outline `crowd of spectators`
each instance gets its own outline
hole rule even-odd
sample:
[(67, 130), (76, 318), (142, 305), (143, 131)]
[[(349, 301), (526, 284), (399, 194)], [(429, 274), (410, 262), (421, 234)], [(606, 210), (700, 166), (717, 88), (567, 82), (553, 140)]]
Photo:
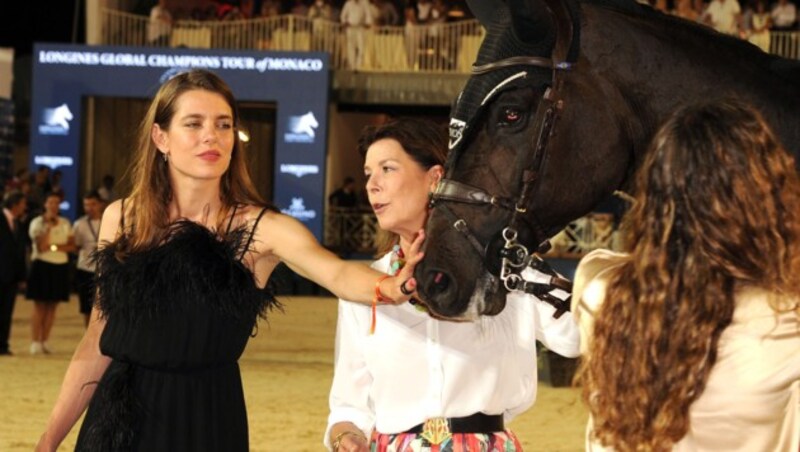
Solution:
[[(347, 0), (257, 0), (203, 1), (192, 6), (190, 2), (171, 2), (167, 0), (160, 0), (150, 8), (151, 23), (159, 25), (152, 28), (166, 29), (166, 25), (178, 20), (220, 21), (249, 19), (263, 17), (272, 17), (289, 14), (314, 20), (321, 19), (333, 22), (346, 23), (343, 17)], [(455, 21), (471, 17), (464, 0), (362, 0), (370, 19), (370, 25), (401, 26), (412, 20), (415, 24)]]
[(771, 4), (766, 0), (730, 0), (711, 0), (707, 2), (700, 0), (652, 0), (651, 5), (655, 8), (667, 13), (704, 24), (722, 33), (733, 35), (748, 40), (766, 52), (770, 52), (770, 31), (793, 31), (798, 29), (797, 11), (796, 6), (791, 0), (774, 0)]
[(0, 183), (0, 197), (3, 201), (4, 222), (0, 226), (0, 257), (3, 271), (0, 280), (0, 356), (13, 354), (9, 345), (11, 320), (17, 295), (23, 291), (25, 298), (34, 303), (31, 324), (32, 341), (29, 350), (31, 354), (47, 354), (53, 352), (48, 341), (54, 322), (57, 304), (68, 300), (73, 288), (81, 294), (81, 312), (86, 316), (91, 308), (92, 291), (84, 274), (93, 268), (88, 256), (96, 246), (100, 217), (103, 207), (115, 199), (113, 176), (106, 175), (99, 187), (86, 193), (79, 209), (84, 215), (73, 224), (59, 213), (67, 194), (61, 184), (62, 172), (41, 165), (32, 175), (24, 168), (18, 170), (13, 176)]
[[(294, 31), (310, 32), (309, 50), (331, 51), (335, 48), (334, 27), (340, 27), (343, 36), (341, 51), (349, 68), (358, 69), (366, 64), (368, 49), (367, 41), (370, 29), (386, 26), (403, 27), (407, 64), (412, 67), (419, 65), (422, 58), (437, 59), (447, 66), (453, 67), (455, 59), (453, 47), (445, 44), (443, 34), (432, 29), (418, 26), (442, 24), (471, 18), (464, 0), (238, 0), (224, 1), (196, 0), (192, 2), (179, 2), (167, 0), (159, 0), (149, 9), (149, 21), (147, 29), (147, 42), (152, 46), (183, 45), (210, 46), (209, 42), (197, 37), (190, 38), (193, 43), (189, 44), (180, 37), (170, 42), (173, 23), (179, 20), (192, 20), (226, 22), (237, 20), (292, 16), (308, 19), (294, 24)], [(264, 50), (273, 48), (286, 49), (275, 43), (274, 32), (287, 30), (287, 24), (278, 20), (265, 27), (259, 27), (255, 33), (250, 34), (224, 30), (214, 31), (215, 35), (204, 39), (219, 41), (223, 47), (229, 47), (232, 41), (243, 47)]]
[[(312, 21), (312, 32), (331, 23), (341, 23), (349, 41), (354, 43), (348, 50), (348, 60), (355, 63), (361, 60), (360, 51), (364, 46), (364, 29), (375, 26), (398, 26), (413, 27), (418, 25), (450, 22), (470, 18), (471, 16), (464, 0), (215, 0), (197, 0), (193, 2), (181, 2), (165, 0), (158, 0), (150, 9), (150, 23), (148, 27), (148, 42), (154, 45), (168, 45), (171, 24), (176, 20), (204, 20), (224, 21), (274, 17), (282, 15), (292, 15), (307, 18)], [(661, 11), (704, 24), (721, 32), (747, 39), (769, 52), (769, 31), (797, 30), (798, 26), (796, 6), (791, 0), (738, 0), (639, 0)]]

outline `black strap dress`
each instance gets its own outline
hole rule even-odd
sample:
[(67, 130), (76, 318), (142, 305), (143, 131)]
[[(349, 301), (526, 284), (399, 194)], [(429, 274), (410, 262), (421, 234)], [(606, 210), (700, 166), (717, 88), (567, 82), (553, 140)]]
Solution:
[(263, 210), (250, 231), (242, 228), (220, 235), (190, 221), (177, 221), (162, 245), (146, 251), (131, 254), (121, 261), (114, 257), (118, 244), (110, 244), (97, 253), (99, 307), (107, 322), (100, 341), (101, 352), (113, 359), (98, 385), (81, 428), (76, 451), (247, 451), (249, 447), (247, 417), (238, 362), (257, 321), (275, 301), (270, 290), (257, 287), (252, 273), (240, 260), (250, 246), (254, 230), (263, 215)]

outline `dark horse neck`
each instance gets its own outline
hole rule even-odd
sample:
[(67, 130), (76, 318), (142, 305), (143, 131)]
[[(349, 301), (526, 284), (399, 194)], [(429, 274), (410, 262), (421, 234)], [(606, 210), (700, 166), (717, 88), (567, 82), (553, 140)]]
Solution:
[[(642, 5), (615, 0), (611, 1), (583, 1), (581, 13), (585, 15), (581, 53), (582, 62), (591, 67), (590, 71), (612, 83), (631, 111), (644, 121), (639, 125), (645, 128), (638, 140), (648, 140), (666, 113), (687, 102), (727, 97), (737, 97), (751, 103), (760, 109), (790, 151), (800, 155), (800, 63), (769, 55), (743, 40), (718, 33), (707, 27), (664, 14)], [(639, 153), (646, 149), (645, 142), (635, 146)]]

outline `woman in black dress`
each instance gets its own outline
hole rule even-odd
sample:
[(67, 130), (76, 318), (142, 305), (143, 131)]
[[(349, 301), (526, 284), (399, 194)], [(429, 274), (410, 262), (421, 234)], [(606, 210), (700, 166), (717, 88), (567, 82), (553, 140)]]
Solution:
[(126, 199), (112, 203), (103, 214), (97, 258), (98, 298), (86, 333), (69, 366), (59, 396), (37, 450), (54, 451), (89, 405), (76, 448), (82, 451), (138, 450), (143, 451), (248, 451), (247, 417), (237, 361), (258, 318), (275, 302), (265, 285), (279, 261), (344, 298), (370, 303), (375, 297), (398, 303), (410, 298), (400, 290), (416, 287), (411, 277), (423, 235), (415, 242), (411, 269), (389, 280), (364, 265), (344, 262), (323, 248), (300, 222), (264, 204), (253, 188), (236, 131), (238, 118), (232, 93), (223, 81), (208, 71), (191, 71), (172, 78), (158, 91), (141, 126), (138, 153), (132, 171), (133, 190)]

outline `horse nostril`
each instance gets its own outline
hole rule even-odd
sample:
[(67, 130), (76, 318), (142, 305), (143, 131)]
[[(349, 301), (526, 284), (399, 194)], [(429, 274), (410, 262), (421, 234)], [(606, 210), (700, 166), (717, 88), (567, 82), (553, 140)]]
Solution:
[(436, 272), (433, 277), (433, 281), (430, 287), (430, 291), (432, 295), (436, 295), (441, 294), (447, 291), (450, 285), (450, 279), (445, 273), (441, 272)]

